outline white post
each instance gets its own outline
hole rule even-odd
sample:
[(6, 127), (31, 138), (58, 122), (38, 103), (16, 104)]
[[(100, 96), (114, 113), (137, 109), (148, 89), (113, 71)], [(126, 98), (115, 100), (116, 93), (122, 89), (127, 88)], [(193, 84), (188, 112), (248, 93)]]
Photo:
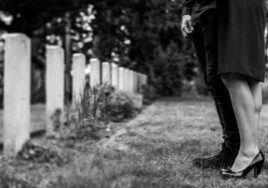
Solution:
[(134, 93), (137, 93), (138, 91), (138, 73), (134, 71)]
[(55, 124), (55, 118), (56, 116), (59, 112), (63, 113), (64, 107), (64, 52), (62, 48), (57, 46), (47, 46), (46, 50), (46, 132), (47, 136), (51, 136), (54, 134)]
[(124, 71), (124, 91), (130, 92), (129, 91), (129, 70), (125, 68)]
[(134, 91), (134, 74), (133, 70), (129, 70), (129, 87), (130, 87), (129, 91), (133, 93)]
[(96, 86), (100, 84), (100, 61), (96, 58), (92, 58), (90, 61), (90, 86), (92, 89), (95, 85)]
[(112, 84), (111, 82), (112, 86), (114, 86), (117, 90), (119, 87), (119, 69), (117, 64), (113, 63), (111, 64), (112, 66), (111, 65), (112, 73)]
[(148, 76), (144, 74), (143, 75), (143, 84), (146, 85), (148, 84)]
[(119, 90), (123, 91), (124, 89), (124, 76), (125, 72), (124, 74), (125, 71), (123, 67), (119, 67)]
[(83, 94), (85, 83), (85, 76), (86, 64), (86, 60), (84, 55), (80, 53), (78, 53), (73, 55), (73, 70), (72, 68), (73, 74), (73, 105), (74, 105), (81, 102), (81, 98)]
[(5, 41), (4, 70), (4, 155), (7, 157), (11, 156), (15, 156), (22, 148), (23, 144), (29, 140), (30, 136), (30, 84), (31, 54), (30, 39), (26, 36), (22, 34), (8, 34)]
[(111, 72), (110, 63), (108, 62), (103, 62), (102, 65), (102, 83), (105, 83), (109, 85), (111, 84)]
[(143, 78), (143, 74), (139, 73), (137, 73), (137, 75), (138, 79), (137, 77), (138, 83), (138, 92), (142, 92), (142, 85), (144, 85), (143, 82), (144, 84)]
[(140, 84), (143, 85), (147, 85), (147, 75), (140, 73)]

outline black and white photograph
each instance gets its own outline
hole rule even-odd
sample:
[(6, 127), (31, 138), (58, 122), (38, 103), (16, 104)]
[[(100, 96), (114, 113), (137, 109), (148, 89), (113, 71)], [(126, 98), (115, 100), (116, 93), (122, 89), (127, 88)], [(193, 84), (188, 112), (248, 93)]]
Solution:
[(0, 188), (268, 188), (268, 0), (0, 0)]

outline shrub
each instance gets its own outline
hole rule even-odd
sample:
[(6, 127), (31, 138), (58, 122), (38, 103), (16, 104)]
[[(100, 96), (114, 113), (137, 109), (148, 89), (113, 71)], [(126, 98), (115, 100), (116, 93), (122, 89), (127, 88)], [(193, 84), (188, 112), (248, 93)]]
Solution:
[(133, 117), (136, 113), (137, 112), (141, 110), (142, 106), (142, 97), (139, 95), (134, 94), (132, 93), (119, 91), (116, 91), (112, 92), (108, 99), (107, 103), (105, 108), (103, 108), (103, 113), (108, 115), (110, 120), (115, 122), (119, 122), (125, 119)]
[(142, 96), (127, 92), (118, 91), (108, 84), (101, 84), (91, 88), (87, 86), (84, 91), (81, 102), (76, 104), (75, 114), (74, 112), (68, 123), (74, 125), (73, 136), (77, 139), (99, 139), (103, 137), (107, 137), (110, 130), (109, 125), (110, 121), (119, 122), (132, 117), (142, 108)]

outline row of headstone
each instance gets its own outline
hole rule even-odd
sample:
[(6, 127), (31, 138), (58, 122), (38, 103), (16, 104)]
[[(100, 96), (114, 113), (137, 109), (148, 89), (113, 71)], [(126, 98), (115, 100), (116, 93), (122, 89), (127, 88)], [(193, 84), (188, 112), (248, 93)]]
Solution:
[[(30, 123), (30, 100), (31, 50), (30, 39), (26, 36), (22, 34), (8, 34), (5, 39), (4, 76), (4, 152), (5, 156), (15, 156), (20, 149), (22, 148), (23, 144), (29, 140), (31, 128)], [(47, 46), (46, 51), (46, 133), (48, 136), (53, 134), (55, 113), (60, 112), (64, 110), (64, 73), (65, 69), (64, 64), (64, 51), (61, 47), (55, 46)], [(113, 85), (116, 89), (124, 91), (137, 93), (141, 90), (141, 86), (147, 84), (147, 76), (143, 74), (121, 67), (114, 63), (105, 62), (101, 63), (98, 59), (95, 58), (90, 60), (90, 86), (93, 87), (102, 83), (107, 83)], [(73, 60), (72, 74), (73, 78), (73, 103), (79, 102), (82, 93), (84, 88), (86, 69), (86, 57), (82, 54), (73, 54)]]
[[(98, 81), (100, 82), (109, 84), (116, 88), (116, 89), (128, 92), (137, 93), (141, 92), (141, 86), (147, 84), (147, 76), (143, 74), (137, 72), (123, 67), (119, 67), (116, 63), (103, 62), (102, 65), (102, 79)], [(93, 59), (90, 61), (96, 62), (100, 63), (97, 59)], [(93, 71), (94, 73), (94, 69), (90, 69)]]

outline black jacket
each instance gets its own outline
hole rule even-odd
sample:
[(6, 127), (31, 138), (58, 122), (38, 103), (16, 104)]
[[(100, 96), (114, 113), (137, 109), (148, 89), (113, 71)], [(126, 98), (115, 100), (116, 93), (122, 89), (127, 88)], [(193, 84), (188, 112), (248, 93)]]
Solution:
[(195, 19), (197, 19), (204, 13), (209, 10), (217, 8), (216, 7), (216, 0), (184, 0), (183, 3), (183, 15), (190, 15), (192, 14)]

